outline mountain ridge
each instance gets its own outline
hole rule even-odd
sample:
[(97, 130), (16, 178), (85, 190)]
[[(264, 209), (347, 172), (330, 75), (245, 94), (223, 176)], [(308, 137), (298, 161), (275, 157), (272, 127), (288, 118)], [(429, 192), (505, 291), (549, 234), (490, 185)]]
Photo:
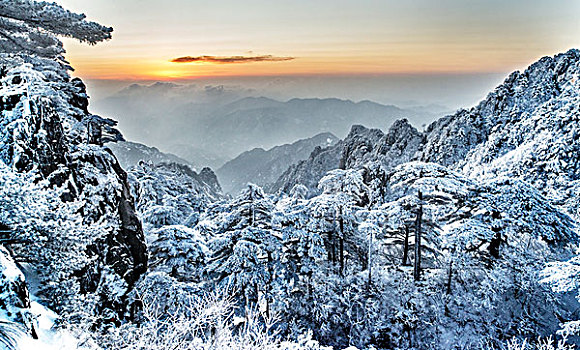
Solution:
[(263, 187), (268, 187), (279, 177), (286, 168), (297, 161), (308, 157), (311, 148), (321, 146), (328, 146), (335, 143), (339, 138), (330, 133), (321, 133), (310, 138), (298, 140), (291, 144), (279, 145), (266, 150), (262, 148), (255, 148), (249, 151), (244, 152), (235, 158), (226, 163), (216, 171), (222, 185), (226, 192), (235, 193), (243, 189), (247, 183), (254, 183)]
[(408, 110), (391, 105), (385, 105), (364, 100), (357, 102), (335, 98), (297, 98), (281, 101), (265, 97), (241, 96), (228, 92), (227, 88), (218, 92), (201, 88), (175, 87), (171, 86), (168, 90), (169, 98), (162, 95), (156, 95), (156, 88), (139, 88), (134, 94), (119, 96), (109, 99), (108, 107), (103, 112), (107, 114), (121, 114), (120, 123), (124, 130), (124, 134), (130, 139), (174, 153), (199, 167), (208, 166), (216, 168), (224, 164), (217, 162), (204, 164), (188, 156), (187, 152), (179, 152), (175, 144), (182, 144), (216, 156), (211, 158), (233, 159), (243, 150), (248, 150), (259, 147), (267, 149), (279, 145), (310, 137), (323, 132), (329, 132), (342, 137), (346, 135), (352, 124), (362, 124), (373, 127), (387, 127), (396, 119), (407, 118), (418, 126), (433, 119), (433, 114)]

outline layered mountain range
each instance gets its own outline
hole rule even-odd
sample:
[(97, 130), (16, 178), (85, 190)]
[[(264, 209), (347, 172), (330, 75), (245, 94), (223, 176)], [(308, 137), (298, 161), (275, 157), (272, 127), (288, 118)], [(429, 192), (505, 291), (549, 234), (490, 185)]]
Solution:
[(201, 89), (173, 84), (158, 83), (149, 86), (133, 85), (100, 103), (107, 115), (118, 115), (126, 136), (135, 140), (175, 154), (199, 167), (209, 166), (217, 168), (240, 154), (242, 150), (257, 148), (267, 149), (311, 137), (320, 133), (329, 132), (344, 138), (352, 124), (361, 124), (371, 127), (386, 128), (397, 119), (406, 118), (415, 125), (419, 126), (434, 118), (435, 114), (426, 112), (403, 109), (390, 105), (383, 105), (368, 101), (355, 102), (333, 98), (293, 99), (284, 102), (262, 97), (252, 97), (236, 98), (236, 94), (224, 87)]

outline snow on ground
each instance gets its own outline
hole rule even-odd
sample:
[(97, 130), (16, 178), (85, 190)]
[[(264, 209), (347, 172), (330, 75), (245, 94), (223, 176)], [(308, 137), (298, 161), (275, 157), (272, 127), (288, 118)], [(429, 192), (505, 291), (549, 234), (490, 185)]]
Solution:
[(90, 345), (86, 345), (81, 346), (80, 341), (72, 334), (65, 330), (56, 330), (52, 328), (57, 317), (56, 313), (43, 306), (36, 301), (31, 302), (31, 313), (36, 316), (37, 331), (39, 339), (33, 339), (28, 333), (21, 336), (18, 342), (18, 346), (19, 350), (62, 350), (85, 349), (89, 350), (98, 348)]

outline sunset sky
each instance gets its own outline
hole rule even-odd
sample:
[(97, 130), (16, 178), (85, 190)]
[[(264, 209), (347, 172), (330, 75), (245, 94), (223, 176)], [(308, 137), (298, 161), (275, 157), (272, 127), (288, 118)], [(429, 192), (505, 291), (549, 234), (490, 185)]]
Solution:
[[(269, 1), (247, 0), (243, 1), (159, 0), (56, 0), (70, 10), (87, 13), (88, 18), (115, 28), (113, 40), (93, 47), (66, 40), (67, 57), (76, 69), (76, 74), (86, 79), (163, 80), (229, 76), (413, 74), (470, 73), (506, 72), (522, 68), (539, 57), (580, 46), (580, 1), (566, 0), (360, 0), (283, 0)], [(171, 60), (190, 56), (178, 63)]]

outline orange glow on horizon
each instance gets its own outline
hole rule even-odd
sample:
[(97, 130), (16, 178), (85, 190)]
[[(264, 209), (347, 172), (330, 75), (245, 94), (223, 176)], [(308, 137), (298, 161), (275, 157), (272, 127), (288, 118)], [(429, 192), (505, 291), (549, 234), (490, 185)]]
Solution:
[(438, 58), (432, 55), (427, 61), (422, 55), (413, 61), (406, 58), (397, 59), (391, 58), (366, 60), (327, 58), (298, 58), (292, 61), (280, 62), (266, 62), (236, 63), (230, 64), (201, 62), (189, 63), (174, 63), (167, 60), (145, 59), (131, 59), (113, 58), (105, 63), (103, 59), (98, 59), (73, 57), (70, 61), (75, 69), (74, 75), (87, 79), (120, 80), (159, 80), (164, 81), (219, 77), (271, 76), (304, 75), (309, 76), (322, 75), (326, 76), (361, 75), (435, 74), (495, 73), (500, 72), (506, 72), (511, 69), (505, 65), (490, 65), (488, 60), (482, 59), (478, 60), (474, 59), (454, 62), (451, 70), (448, 60), (444, 57)]
[[(397, 1), (344, 1), (324, 0), (312, 2), (281, 1), (254, 3), (234, 1), (200, 3), (186, 0), (165, 1), (117, 0), (55, 0), (67, 8), (87, 14), (88, 18), (115, 27), (112, 40), (91, 47), (65, 38), (66, 56), (77, 71), (75, 75), (87, 79), (155, 80), (195, 79), (201, 77), (314, 75), (453, 74), (505, 72), (523, 68), (541, 57), (580, 46), (580, 2), (565, 0), (517, 0), (496, 2), (451, 0), (445, 5), (429, 0)], [(169, 61), (182, 57), (204, 58), (227, 58), (222, 62), (173, 63)], [(263, 59), (226, 61), (230, 58), (248, 57)]]

